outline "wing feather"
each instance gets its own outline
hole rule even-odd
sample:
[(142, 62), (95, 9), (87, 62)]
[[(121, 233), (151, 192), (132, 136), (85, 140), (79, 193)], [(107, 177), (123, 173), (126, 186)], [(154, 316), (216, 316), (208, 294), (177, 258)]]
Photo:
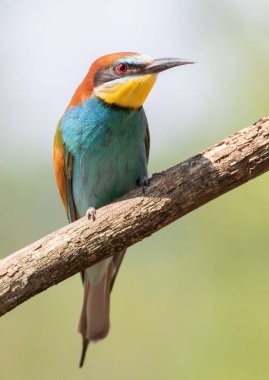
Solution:
[(147, 161), (149, 160), (150, 144), (150, 134), (148, 125), (147, 125), (145, 137), (145, 145), (146, 151)]
[(61, 119), (57, 126), (54, 141), (54, 146), (53, 157), (56, 180), (62, 201), (64, 205), (69, 221), (71, 222), (77, 219), (76, 211), (73, 197), (72, 188), (72, 178), (73, 158), (71, 153), (66, 151), (66, 147), (64, 143), (62, 138), (61, 125)]

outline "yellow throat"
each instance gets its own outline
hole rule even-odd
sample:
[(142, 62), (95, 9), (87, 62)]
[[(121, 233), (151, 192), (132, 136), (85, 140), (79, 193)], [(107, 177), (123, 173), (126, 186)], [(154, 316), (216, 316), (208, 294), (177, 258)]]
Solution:
[(154, 84), (157, 78), (157, 74), (149, 74), (147, 75), (128, 77), (103, 84), (99, 86), (94, 89), (94, 95), (100, 98), (109, 104), (114, 104), (121, 107), (131, 108), (136, 109), (141, 107), (146, 99)]

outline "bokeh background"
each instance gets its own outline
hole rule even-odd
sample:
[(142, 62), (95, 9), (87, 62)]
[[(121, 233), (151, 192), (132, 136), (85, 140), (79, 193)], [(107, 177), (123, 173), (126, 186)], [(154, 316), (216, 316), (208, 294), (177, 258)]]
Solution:
[[(161, 75), (145, 105), (152, 136), (150, 172), (160, 171), (198, 152), (269, 113), (268, 91), (269, 83), (269, 4), (268, 0), (225, 0), (218, 2), (212, 0), (110, 1), (0, 0), (0, 183), (0, 258), (5, 256), (67, 223), (57, 191), (52, 168), (52, 142), (56, 124), (75, 89), (86, 73), (91, 62), (100, 55), (115, 51), (136, 51), (148, 53), (154, 57), (178, 56), (195, 60), (198, 64), (172, 70)], [(265, 175), (227, 194), (194, 212), (129, 249), (113, 292), (111, 314), (112, 327), (109, 337), (101, 343), (90, 346), (85, 368), (78, 370), (81, 341), (75, 330), (82, 302), (82, 286), (78, 275), (35, 297), (0, 319), (0, 378), (13, 380), (96, 379), (199, 379), (260, 380), (269, 378), (269, 281), (268, 277), (269, 177)]]

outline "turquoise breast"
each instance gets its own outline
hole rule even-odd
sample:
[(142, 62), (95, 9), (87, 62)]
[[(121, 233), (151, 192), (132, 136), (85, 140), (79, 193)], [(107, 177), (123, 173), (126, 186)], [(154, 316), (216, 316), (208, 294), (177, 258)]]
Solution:
[(136, 186), (138, 180), (147, 175), (147, 162), (145, 144), (145, 138), (147, 122), (143, 108), (135, 110), (109, 106), (97, 98), (90, 98), (81, 105), (67, 110), (62, 119), (61, 125), (63, 140), (67, 149), (73, 156), (73, 196), (79, 218), (84, 216), (89, 207), (100, 207), (116, 199)]

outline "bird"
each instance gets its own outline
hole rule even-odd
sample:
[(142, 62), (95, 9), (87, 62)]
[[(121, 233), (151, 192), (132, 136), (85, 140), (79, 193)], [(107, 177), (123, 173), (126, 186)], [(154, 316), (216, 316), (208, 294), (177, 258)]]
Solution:
[[(149, 184), (147, 165), (149, 157), (150, 139), (148, 124), (143, 105), (155, 82), (159, 73), (173, 67), (194, 63), (188, 60), (176, 58), (165, 58), (153, 59), (149, 55), (132, 52), (120, 52), (103, 56), (94, 61), (84, 79), (78, 87), (57, 126), (54, 139), (53, 158), (55, 175), (59, 191), (68, 219), (70, 223), (86, 215), (91, 222), (95, 222), (97, 209), (117, 199), (137, 186), (141, 186), (144, 190)], [(126, 250), (122, 250), (113, 256), (105, 259), (81, 272), (84, 289), (84, 296), (82, 309), (77, 329), (82, 337), (82, 351), (79, 366), (82, 368), (89, 343), (103, 339), (107, 336), (110, 326), (109, 316), (110, 300), (110, 294)]]

